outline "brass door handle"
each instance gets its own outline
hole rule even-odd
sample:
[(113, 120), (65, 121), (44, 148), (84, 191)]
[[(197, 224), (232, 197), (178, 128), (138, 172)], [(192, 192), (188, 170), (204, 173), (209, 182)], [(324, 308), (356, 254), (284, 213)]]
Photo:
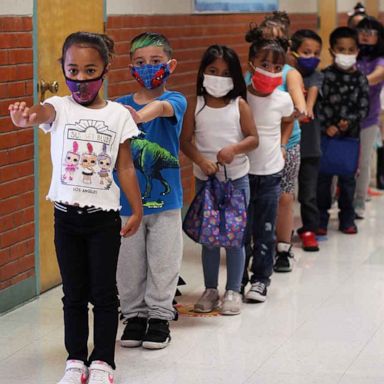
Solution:
[(38, 92), (40, 92), (40, 100), (41, 102), (44, 101), (46, 91), (50, 91), (51, 93), (56, 94), (57, 93), (59, 88), (59, 84), (57, 81), (47, 82), (43, 80), (42, 79), (38, 85)]

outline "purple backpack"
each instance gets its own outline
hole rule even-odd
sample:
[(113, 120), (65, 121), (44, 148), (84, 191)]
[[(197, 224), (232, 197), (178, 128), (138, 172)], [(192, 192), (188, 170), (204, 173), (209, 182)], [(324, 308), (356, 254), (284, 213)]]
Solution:
[(189, 237), (198, 243), (212, 247), (242, 247), (247, 218), (247, 212), (245, 192), (234, 188), (232, 181), (228, 179), (222, 183), (215, 176), (209, 177), (202, 189), (197, 193), (188, 210), (183, 222), (183, 230)]

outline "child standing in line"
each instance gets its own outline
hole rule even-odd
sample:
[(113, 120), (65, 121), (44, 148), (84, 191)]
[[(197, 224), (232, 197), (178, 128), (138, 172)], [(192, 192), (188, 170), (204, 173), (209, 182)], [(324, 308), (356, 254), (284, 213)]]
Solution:
[[(360, 130), (360, 124), (367, 114), (369, 107), (369, 92), (367, 79), (361, 72), (356, 69), (356, 60), (358, 52), (357, 37), (357, 32), (349, 27), (338, 27), (330, 34), (330, 51), (333, 58), (333, 64), (324, 70), (324, 78), (321, 93), (321, 99), (318, 106), (318, 118), (321, 124), (322, 134), (332, 138), (336, 137), (347, 138), (359, 138)], [(357, 234), (357, 228), (354, 221), (355, 215), (353, 204), (356, 182), (354, 173), (346, 175), (338, 175), (338, 180), (340, 191), (338, 200), (339, 210), (339, 230), (346, 234)], [(332, 174), (321, 171), (318, 178), (317, 199), (320, 216), (318, 235), (326, 235), (327, 231), (329, 216), (328, 210), (330, 209), (332, 201), (331, 194)]]
[(297, 31), (292, 35), (290, 51), (296, 68), (299, 70), (303, 77), (306, 95), (307, 109), (307, 118), (300, 122), (301, 131), (300, 152), (301, 158), (298, 179), (299, 188), (298, 199), (300, 203), (300, 208), (302, 223), (302, 227), (297, 230), (302, 243), (302, 248), (306, 251), (318, 251), (319, 249), (316, 237), (319, 221), (319, 214), (316, 195), (317, 189), (317, 183), (321, 153), (320, 148), (320, 124), (314, 113), (315, 105), (317, 99), (318, 93), (321, 88), (323, 76), (321, 72), (316, 71), (320, 58), (322, 43), (320, 36), (311, 30), (303, 29)]
[[(141, 345), (148, 349), (160, 349), (166, 347), (171, 339), (168, 321), (178, 318), (172, 303), (175, 296), (182, 256), (182, 233), (181, 208), (183, 203), (179, 161), (179, 137), (186, 108), (186, 99), (181, 93), (166, 90), (165, 81), (176, 68), (177, 62), (172, 57), (172, 50), (166, 37), (158, 33), (145, 32), (135, 37), (131, 42), (130, 54), (131, 60), (130, 71), (141, 87), (137, 92), (120, 98), (117, 101), (129, 107), (142, 132), (141, 136), (131, 142), (132, 156), (139, 180), (144, 210), (144, 217), (137, 233), (129, 239), (124, 239), (120, 252), (117, 275), (122, 315), (126, 324), (121, 340), (122, 347), (136, 347)], [(123, 200), (121, 214), (126, 217), (132, 211), (127, 201)]]
[[(292, 131), (293, 120), (292, 115), (294, 110), (292, 100), (288, 93), (282, 91), (276, 88), (282, 84), (282, 70), (285, 63), (285, 54), (288, 44), (287, 40), (281, 39), (270, 40), (264, 38), (262, 29), (254, 28), (249, 31), (246, 37), (247, 41), (252, 43), (249, 50), (249, 69), (251, 73), (251, 83), (247, 89), (247, 100), (253, 113), (254, 120), (258, 130), (259, 140), (258, 148), (249, 153), (250, 165), (249, 175), (251, 196), (248, 213), (248, 231), (246, 241), (246, 251), (253, 256), (252, 265), (251, 287), (244, 297), (250, 302), (265, 302), (267, 294), (267, 290), (272, 272), (276, 245), (275, 227), (282, 171), (284, 167), (283, 147), (287, 143)], [(243, 279), (243, 288), (248, 280), (247, 268), (246, 267)]]
[[(196, 178), (196, 192), (202, 188), (209, 175), (215, 175), (221, 180), (225, 179), (224, 172), (218, 164), (226, 166), (228, 176), (233, 182), (234, 188), (245, 191), (247, 205), (249, 200), (249, 182), (248, 178), (249, 162), (246, 153), (256, 148), (258, 143), (257, 132), (250, 108), (246, 102), (246, 87), (242, 74), (240, 62), (236, 53), (230, 48), (220, 45), (211, 45), (203, 55), (197, 77), (197, 97), (188, 106), (181, 136), (181, 149), (193, 162), (194, 174)], [(242, 300), (240, 291), (245, 259), (244, 247), (230, 247), (226, 249), (227, 271), (227, 279), (226, 290), (220, 312), (225, 315), (236, 315), (240, 313)], [(194, 306), (194, 312), (210, 312), (219, 305), (218, 279), (220, 262), (220, 247), (210, 247), (202, 245), (202, 259), (204, 275), (205, 291)]]
[[(300, 162), (300, 140), (301, 134), (299, 122), (297, 119), (306, 115), (306, 104), (303, 91), (304, 87), (302, 76), (298, 70), (288, 64), (291, 56), (287, 55), (287, 63), (283, 66), (282, 75), (283, 82), (280, 89), (290, 94), (296, 110), (292, 133), (288, 140), (283, 146), (285, 163), (282, 175), (281, 188), (276, 224), (277, 249), (274, 267), (274, 272), (289, 272), (293, 269), (290, 260), (293, 256), (291, 239), (293, 230), (293, 209), (295, 185), (299, 170)], [(273, 38), (281, 37), (285, 39), (289, 39), (289, 34), (290, 20), (286, 12), (277, 11), (271, 15), (266, 17), (260, 26), (262, 27), (264, 36), (269, 36)]]
[(359, 171), (356, 184), (356, 191), (354, 203), (356, 218), (360, 219), (364, 218), (365, 212), (365, 202), (367, 198), (367, 193), (370, 181), (370, 170), (371, 156), (374, 144), (379, 131), (380, 115), (380, 95), (384, 82), (384, 27), (379, 21), (372, 17), (367, 16), (357, 25), (357, 29), (359, 45), (359, 53), (357, 63), (357, 68), (367, 77), (369, 85), (369, 114), (361, 123), (360, 139), (361, 143), (361, 151), (359, 161)]
[[(55, 96), (48, 99), (41, 105), (27, 107), (24, 102), (12, 104), (9, 108), (11, 117), (15, 125), (22, 127), (38, 125), (46, 132), (51, 133), (51, 153), (53, 168), (51, 184), (47, 198), (55, 203), (55, 246), (63, 284), (65, 343), (68, 354), (65, 373), (59, 384), (113, 384), (115, 342), (118, 324), (118, 300), (116, 292), (116, 270), (121, 236), (131, 236), (137, 231), (142, 217), (140, 194), (130, 152), (129, 139), (139, 133), (130, 113), (118, 103), (104, 100), (99, 93), (104, 77), (108, 71), (114, 42), (105, 35), (83, 32), (77, 32), (68, 36), (63, 45), (61, 63), (64, 75), (72, 96), (59, 97)], [(122, 188), (132, 207), (132, 213), (122, 229), (118, 211), (120, 204), (118, 187), (113, 182), (108, 185), (100, 185), (98, 178), (92, 172), (86, 182), (77, 166), (81, 153), (83, 163), (93, 167), (97, 172), (96, 155), (102, 153), (110, 159), (111, 167), (116, 166)], [(87, 342), (88, 337), (88, 301), (94, 305), (94, 350), (88, 358)], [(70, 168), (71, 177), (66, 179), (69, 161), (74, 166)]]

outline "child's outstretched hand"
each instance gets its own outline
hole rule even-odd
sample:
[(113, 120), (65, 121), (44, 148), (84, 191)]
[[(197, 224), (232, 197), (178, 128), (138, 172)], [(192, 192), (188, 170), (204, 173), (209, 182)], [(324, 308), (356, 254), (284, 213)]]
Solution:
[(338, 131), (339, 131), (337, 127), (333, 125), (329, 126), (326, 130), (326, 134), (331, 137), (335, 136), (336, 134), (337, 136)]
[(204, 173), (207, 176), (215, 174), (218, 170), (218, 166), (217, 163), (215, 163), (207, 159), (203, 159), (202, 161), (197, 164)]
[(233, 160), (236, 154), (233, 147), (232, 146), (228, 146), (223, 148), (217, 153), (217, 160), (220, 164), (224, 165), (225, 164), (230, 164)]
[(17, 102), (9, 105), (8, 109), (10, 112), (10, 116), (14, 124), (19, 127), (30, 127), (37, 124), (37, 114), (35, 113), (31, 113), (30, 108), (26, 106), (26, 102)]
[(132, 214), (128, 219), (125, 224), (122, 228), (120, 232), (120, 235), (124, 237), (128, 237), (134, 235), (137, 231), (139, 227), (141, 221), (141, 217), (137, 216), (139, 215)]

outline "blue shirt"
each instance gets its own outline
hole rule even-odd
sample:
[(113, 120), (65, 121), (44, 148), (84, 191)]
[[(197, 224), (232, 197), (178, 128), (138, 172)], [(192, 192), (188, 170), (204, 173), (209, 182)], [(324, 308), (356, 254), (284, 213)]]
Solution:
[[(292, 133), (287, 144), (287, 149), (289, 149), (296, 145), (300, 143), (301, 133), (301, 131), (299, 123), (297, 119), (295, 119)], [(283, 91), (288, 92), (287, 83), (287, 75), (290, 70), (294, 69), (293, 67), (287, 64), (285, 64), (283, 68), (282, 74), (283, 76), (283, 84), (279, 86), (279, 89)]]
[[(133, 138), (130, 142), (133, 162), (136, 170), (141, 192), (144, 212), (144, 215), (159, 213), (163, 211), (174, 209), (180, 209), (183, 204), (183, 200), (179, 160), (179, 138), (182, 126), (184, 114), (186, 110), (187, 103), (185, 98), (181, 93), (172, 91), (166, 91), (155, 100), (167, 101), (172, 105), (174, 112), (174, 116), (170, 117), (161, 117), (145, 123), (139, 124), (139, 128), (142, 133), (137, 138)], [(145, 106), (137, 104), (133, 98), (133, 94), (131, 94), (117, 99), (116, 101), (122, 104), (132, 106), (135, 110), (139, 110)], [(124, 194), (121, 194), (121, 215), (126, 216), (131, 214), (130, 206)]]

